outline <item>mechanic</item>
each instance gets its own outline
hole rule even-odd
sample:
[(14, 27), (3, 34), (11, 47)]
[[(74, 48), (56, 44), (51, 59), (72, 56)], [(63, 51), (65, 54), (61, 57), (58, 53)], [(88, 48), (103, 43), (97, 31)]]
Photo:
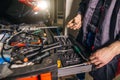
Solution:
[(86, 47), (87, 51), (90, 53), (90, 57), (89, 59), (91, 64), (95, 65), (96, 69), (95, 70), (90, 72), (90, 74), (94, 79), (95, 80), (112, 80), (115, 76), (117, 70), (118, 64), (118, 62), (120, 58), (120, 21), (120, 0), (82, 0), (82, 1), (80, 4), (78, 13), (73, 19), (69, 21), (67, 26), (68, 28), (76, 30), (76, 29), (80, 29), (76, 40), (81, 44)]

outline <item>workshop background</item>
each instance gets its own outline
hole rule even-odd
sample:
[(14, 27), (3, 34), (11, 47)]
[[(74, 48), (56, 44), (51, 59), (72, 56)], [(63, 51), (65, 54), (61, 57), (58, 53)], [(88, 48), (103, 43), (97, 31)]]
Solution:
[[(6, 14), (4, 18), (1, 18), (0, 23), (0, 52), (1, 56), (0, 57), (1, 61), (0, 72), (1, 73), (0, 78), (2, 80), (57, 80), (55, 79), (62, 80), (79, 80), (75, 73), (71, 73), (75, 71), (71, 71), (72, 72), (68, 74), (72, 74), (74, 75), (63, 76), (65, 72), (66, 67), (65, 69), (64, 67), (68, 66), (67, 68), (69, 71), (71, 67), (75, 70), (75, 68), (82, 70), (83, 67), (83, 73), (85, 70), (85, 79), (83, 80), (93, 80), (91, 76), (88, 74), (87, 70), (88, 68), (88, 71), (92, 70), (92, 69), (91, 65), (81, 64), (77, 64), (80, 63), (80, 62), (72, 63), (72, 62), (71, 55), (69, 55), (73, 52), (72, 56), (76, 56), (74, 57), (78, 60), (75, 61), (82, 60), (80, 61), (82, 62), (86, 61), (78, 58), (79, 57), (74, 50), (70, 50), (74, 48), (79, 54), (79, 48), (76, 48), (76, 44), (74, 39), (76, 38), (79, 30), (72, 30), (67, 28), (66, 26), (68, 22), (69, 21), (76, 15), (78, 10), (79, 4), (81, 0), (40, 0), (43, 1), (47, 1), (47, 9), (45, 8), (46, 4), (42, 5), (43, 10), (39, 11), (38, 10), (34, 5), (36, 5), (36, 1), (35, 3), (34, 0), (19, 0), (21, 3), (16, 2), (17, 0), (12, 0), (12, 3), (11, 3), (9, 8), (5, 12)], [(71, 63), (69, 64), (63, 64), (61, 66), (62, 61), (65, 63), (66, 57), (69, 58), (71, 59), (71, 61), (67, 60)], [(60, 53), (63, 53), (59, 51), (61, 51), (67, 53), (67, 49), (68, 50), (72, 51), (66, 55)], [(65, 37), (69, 34), (70, 34), (74, 37), (67, 38), (69, 37)], [(33, 1), (32, 5), (31, 3), (24, 2), (26, 1)], [(2, 53), (11, 53), (12, 51), (11, 55), (5, 54), (5, 55)], [(119, 75), (115, 80), (120, 80), (120, 79)], [(57, 52), (58, 51), (57, 57), (56, 58), (56, 54), (52, 54)], [(65, 57), (61, 61), (61, 56)], [(59, 72), (64, 73), (62, 74), (56, 74)], [(5, 3), (7, 1), (3, 0), (4, 4)], [(9, 58), (12, 54), (12, 58), (11, 59)], [(73, 65), (77, 63), (76, 67)], [(39, 54), (40, 52), (45, 54)], [(83, 51), (84, 52), (85, 51), (81, 49), (81, 51)], [(20, 53), (21, 54), (16, 54), (16, 53)], [(26, 5), (28, 6), (30, 7), (26, 7)], [(2, 7), (0, 9), (4, 9)], [(73, 42), (74, 44), (75, 46), (73, 46)], [(77, 67), (81, 66), (81, 68)], [(80, 70), (76, 70), (76, 72), (78, 71)], [(2, 13), (1, 11), (0, 14)], [(39, 29), (41, 30), (36, 30)], [(66, 41), (69, 40), (68, 42)], [(25, 43), (27, 44), (22, 44)], [(5, 49), (4, 47), (5, 44)], [(8, 50), (10, 51), (5, 51)], [(68, 54), (69, 56), (67, 57)]]

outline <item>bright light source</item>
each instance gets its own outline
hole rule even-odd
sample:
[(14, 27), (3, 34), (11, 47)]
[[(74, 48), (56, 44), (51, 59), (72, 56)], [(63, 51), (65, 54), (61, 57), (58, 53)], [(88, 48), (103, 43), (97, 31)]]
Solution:
[(38, 14), (38, 12), (34, 12), (34, 14)]
[(48, 6), (47, 1), (42, 1), (38, 2), (37, 6), (41, 9), (44, 10), (48, 8)]

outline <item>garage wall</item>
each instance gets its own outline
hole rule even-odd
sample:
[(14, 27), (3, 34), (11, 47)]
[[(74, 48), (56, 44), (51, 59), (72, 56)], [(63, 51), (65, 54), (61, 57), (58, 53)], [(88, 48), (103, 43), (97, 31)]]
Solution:
[(66, 0), (66, 19), (69, 20), (73, 18), (76, 14), (78, 10), (79, 6), (79, 4), (81, 0)]
[[(66, 0), (66, 17), (65, 15), (66, 20), (65, 23), (67, 24), (70, 20), (76, 16), (79, 6), (79, 4), (81, 0)], [(68, 35), (69, 33), (75, 37), (77, 37), (78, 31), (79, 30), (74, 30), (68, 29)]]
[[(65, 7), (64, 1), (65, 3), (65, 0), (50, 0), (53, 2), (54, 6), (55, 7), (51, 7), (55, 10), (51, 12), (53, 12), (55, 13), (51, 15), (53, 15), (54, 23), (61, 24), (61, 25), (64, 24), (65, 23), (66, 24), (62, 27), (66, 27), (65, 26), (68, 22), (69, 21), (76, 15), (79, 7), (79, 4), (81, 0), (66, 0), (66, 12), (65, 9), (64, 5)], [(76, 36), (78, 32), (78, 30), (72, 31), (74, 30), (69, 30), (70, 33), (72, 33), (72, 35), (76, 37)], [(65, 11), (65, 19), (64, 23), (63, 22), (64, 15), (64, 11)]]

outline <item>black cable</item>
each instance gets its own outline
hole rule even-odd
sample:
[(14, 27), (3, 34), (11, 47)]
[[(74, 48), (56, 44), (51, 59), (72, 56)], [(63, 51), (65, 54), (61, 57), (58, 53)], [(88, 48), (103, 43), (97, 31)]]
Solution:
[[(4, 45), (4, 50), (6, 51), (12, 49), (13, 47), (14, 46), (10, 46), (6, 48)], [(5, 42), (4, 44), (6, 44)]]
[(0, 43), (2, 41), (6, 34), (5, 32), (3, 36), (0, 40)]
[[(18, 32), (15, 34), (9, 37), (9, 39), (7, 39), (7, 43), (5, 40), (4, 43), (5, 41), (8, 46), (10, 44), (13, 39), (14, 41), (14, 37), (15, 38), (21, 34), (25, 33), (27, 35), (31, 35), (36, 36), (41, 40), (41, 44), (40, 45), (36, 45), (28, 44), (29, 47), (39, 47), (36, 49), (31, 50), (27, 52), (26, 53), (26, 54), (29, 53), (36, 51), (38, 51), (42, 49), (43, 47), (43, 42), (42, 38), (38, 35), (35, 35), (28, 32), (23, 31), (19, 31), (21, 32)], [(1, 53), (1, 57), (5, 60), (3, 61), (10, 63), (12, 65), (14, 63), (7, 60), (6, 59), (4, 56), (3, 51), (4, 49), (6, 51), (15, 47), (17, 46), (10, 46), (6, 48), (5, 46), (4, 46)], [(10, 52), (12, 53), (13, 51)], [(12, 54), (11, 54), (11, 55), (12, 55)]]
[(0, 32), (13, 32), (13, 30), (9, 29), (0, 29)]
[[(4, 56), (3, 51), (4, 47), (1, 49), (1, 56), (4, 61), (9, 63), (11, 62), (7, 60)], [(4, 46), (4, 44), (2, 45)]]
[(3, 41), (2, 41), (6, 35), (7, 31), (8, 32), (10, 31), (6, 29), (2, 30), (4, 29), (0, 29), (0, 31), (5, 31), (5, 33), (3, 37), (2, 37), (0, 41), (1, 43), (1, 56), (4, 61), (9, 63), (11, 62), (7, 60), (4, 56), (3, 52), (4, 48), (4, 43), (5, 45), (4, 41), (5, 43), (6, 39)]
[[(4, 33), (4, 35), (3, 36), (0, 40), (0, 43), (2, 41), (8, 32), (13, 32), (13, 30), (9, 29), (0, 29), (0, 32), (5, 32)], [(6, 40), (5, 38), (5, 40), (4, 43)], [(3, 33), (1, 33), (2, 35)]]
[(6, 43), (9, 44), (10, 44), (10, 42), (12, 39), (13, 38), (18, 35), (24, 32), (22, 31), (19, 32), (13, 35), (8, 39)]
[(43, 42), (42, 38), (38, 35), (32, 34), (27, 32), (21, 31), (17, 33), (12, 36), (7, 40), (7, 44), (9, 45), (12, 40), (13, 39), (17, 36), (24, 33), (28, 35), (31, 35), (39, 37), (40, 41), (41, 39), (41, 44), (39, 45), (31, 45), (31, 44), (27, 46), (36, 47), (43, 47)]

